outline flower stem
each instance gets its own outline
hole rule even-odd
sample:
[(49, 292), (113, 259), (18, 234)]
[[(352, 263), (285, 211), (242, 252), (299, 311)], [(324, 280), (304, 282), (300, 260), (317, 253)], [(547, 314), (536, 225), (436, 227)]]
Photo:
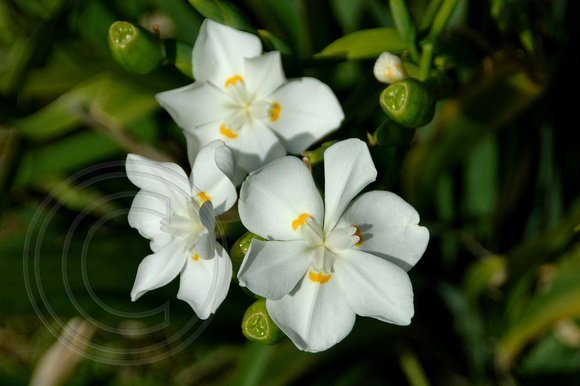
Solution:
[(431, 67), (433, 57), (434, 49), (434, 44), (430, 42), (426, 43), (422, 46), (422, 52), (420, 61), (420, 65), (419, 78), (421, 81), (425, 81), (428, 77)]
[(247, 341), (243, 350), (237, 371), (232, 381), (232, 385), (248, 386), (264, 384), (264, 376), (275, 346), (263, 345), (249, 341)]

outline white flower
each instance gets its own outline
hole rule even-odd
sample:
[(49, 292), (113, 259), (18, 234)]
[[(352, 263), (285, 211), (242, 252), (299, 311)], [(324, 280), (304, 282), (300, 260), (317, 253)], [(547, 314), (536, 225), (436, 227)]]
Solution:
[(375, 63), (373, 70), (376, 79), (380, 82), (389, 84), (398, 82), (408, 77), (400, 57), (399, 57), (388, 52), (383, 52), (379, 57)]
[(328, 86), (313, 78), (301, 78), (288, 81), (284, 75), (279, 52), (271, 52), (263, 55), (259, 37), (205, 19), (193, 49), (193, 74), (196, 81), (191, 85), (158, 94), (156, 98), (185, 132), (190, 160), (194, 159), (199, 149), (215, 139), (221, 139), (235, 152), (237, 165), (241, 170), (236, 170), (236, 181), (241, 182), (246, 174), (289, 152), (297, 154), (305, 150), (312, 144), (339, 126), (345, 116), (336, 97)]
[(153, 252), (140, 263), (131, 296), (134, 302), (148, 291), (164, 286), (180, 274), (180, 285), (177, 297), (189, 303), (200, 319), (206, 319), (217, 309), (227, 294), (231, 278), (232, 266), (227, 252), (216, 242), (214, 233), (215, 215), (223, 213), (235, 203), (237, 196), (235, 187), (231, 181), (234, 169), (233, 152), (220, 141), (214, 141), (201, 150), (192, 167), (190, 179), (177, 164), (156, 162), (134, 154), (129, 154), (126, 163), (127, 176), (140, 190), (134, 199), (128, 216), (129, 224), (138, 230), (142, 236), (151, 240), (150, 247)]
[(266, 306), (273, 320), (300, 349), (315, 352), (327, 349), (343, 339), (351, 331), (357, 314), (400, 325), (408, 325), (414, 313), (412, 287), (407, 273), (421, 257), (428, 243), (429, 235), (427, 228), (418, 225), (419, 216), (415, 209), (398, 196), (387, 191), (374, 191), (366, 193), (350, 202), (366, 185), (375, 180), (377, 173), (366, 145), (356, 138), (336, 143), (324, 152), (325, 182), (325, 203), (321, 198), (308, 169), (297, 157), (283, 157), (251, 174), (242, 186), (238, 205), (241, 219), (247, 229), (269, 241), (253, 240), (238, 274), (240, 285), (267, 299)]

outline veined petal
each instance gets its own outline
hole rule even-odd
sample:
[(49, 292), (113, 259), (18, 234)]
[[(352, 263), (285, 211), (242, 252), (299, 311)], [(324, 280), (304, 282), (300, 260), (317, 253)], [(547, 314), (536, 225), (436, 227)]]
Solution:
[(186, 255), (179, 239), (175, 238), (161, 249), (154, 253), (145, 257), (139, 265), (134, 285), (131, 294), (132, 301), (136, 301), (140, 297), (147, 292), (165, 285), (174, 279), (182, 269), (185, 263), (185, 259)]
[(387, 322), (399, 325), (409, 325), (414, 312), (412, 286), (406, 271), (392, 263), (368, 253), (356, 250), (354, 247), (340, 252), (340, 257), (335, 260), (334, 268), (336, 280), (350, 309), (358, 315), (372, 317)]
[(269, 98), (273, 102), (277, 102), (280, 107), (277, 119), (267, 124), (279, 135), (289, 153), (298, 154), (306, 150), (309, 146), (340, 126), (344, 116), (341, 106), (331, 89), (325, 84), (314, 78), (302, 78), (291, 80), (272, 93)]
[(273, 51), (260, 56), (249, 58), (244, 58), (244, 79), (250, 93), (254, 94), (256, 98), (261, 99), (267, 96), (287, 81), (283, 71), (280, 54), (279, 52)]
[(419, 215), (415, 209), (400, 197), (393, 193), (384, 191), (373, 191), (364, 194), (357, 198), (346, 210), (338, 223), (337, 227), (355, 225), (359, 229), (362, 242), (356, 249), (368, 252), (388, 260), (398, 265), (406, 271), (410, 270), (422, 256), (427, 246), (429, 239), (429, 232), (427, 228), (418, 225), (419, 221)]
[(206, 319), (217, 310), (225, 298), (229, 289), (232, 272), (232, 265), (228, 255), (221, 245), (216, 244), (216, 249), (213, 258), (207, 260), (188, 258), (183, 271), (180, 277), (180, 285), (177, 297), (182, 300), (188, 302), (200, 319)]
[(267, 300), (266, 305), (268, 312), (274, 321), (299, 349), (311, 352), (317, 352), (325, 350), (344, 339), (351, 331), (355, 321), (355, 314), (348, 306), (340, 293), (337, 281), (332, 278), (323, 284), (310, 280), (307, 273), (292, 292), (279, 300)]
[(183, 170), (176, 164), (168, 162), (156, 162), (135, 154), (128, 154), (126, 162), (126, 173), (131, 182), (142, 189), (156, 194), (161, 197), (165, 197), (167, 206), (174, 212), (185, 210), (185, 202), (191, 198), (191, 189), (188, 178)]
[(240, 31), (206, 19), (202, 25), (197, 39), (194, 45), (192, 58), (193, 68), (193, 76), (198, 81), (210, 81), (215, 85), (219, 87), (225, 87), (226, 80), (236, 75), (243, 75), (244, 66), (243, 58), (248, 57), (255, 57), (260, 55), (262, 51), (262, 46), (259, 38), (249, 33)]
[(319, 223), (324, 213), (322, 200), (315, 186), (311, 173), (305, 164), (296, 157), (283, 157), (272, 162), (250, 175), (242, 185), (238, 204), (238, 208), (241, 220), (245, 227), (252, 232), (265, 238), (277, 240), (297, 240), (302, 238), (298, 226), (304, 223), (305, 217), (310, 217)]
[(176, 89), (156, 94), (156, 98), (160, 105), (165, 108), (177, 124), (179, 126), (184, 129), (192, 129), (199, 126), (219, 119), (223, 119), (228, 113), (227, 106), (229, 99), (226, 93), (210, 83), (205, 83), (197, 81), (193, 84)]
[(308, 269), (313, 251), (303, 240), (289, 241), (265, 241), (253, 239), (240, 268), (238, 275), (240, 285), (246, 287), (256, 294), (269, 299), (277, 300), (292, 291)]
[(220, 139), (212, 142), (201, 150), (193, 163), (190, 179), (193, 186), (194, 194), (199, 196), (202, 201), (207, 200), (211, 201), (216, 212), (219, 214), (223, 213), (233, 206), (237, 198), (237, 193), (232, 180), (234, 176), (235, 168), (234, 156), (233, 151), (229, 148)]
[(325, 186), (325, 213), (324, 228), (327, 232), (333, 229), (349, 203), (363, 188), (376, 179), (377, 173), (367, 145), (359, 139), (349, 139), (337, 143), (329, 147), (324, 154)]

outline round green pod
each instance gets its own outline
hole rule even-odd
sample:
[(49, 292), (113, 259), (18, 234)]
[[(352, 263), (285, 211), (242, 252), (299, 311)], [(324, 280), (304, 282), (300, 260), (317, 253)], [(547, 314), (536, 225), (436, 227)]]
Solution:
[(261, 344), (270, 345), (280, 342), (285, 336), (281, 329), (273, 322), (266, 308), (266, 299), (262, 298), (253, 303), (246, 311), (242, 320), (242, 333), (247, 339)]
[(380, 96), (380, 105), (387, 115), (395, 122), (405, 127), (414, 128), (422, 126), (428, 123), (433, 117), (435, 106), (435, 99), (424, 83), (414, 78), (407, 78), (392, 84), (383, 91)]
[(165, 50), (161, 40), (157, 37), (142, 28), (125, 21), (116, 21), (109, 28), (108, 40), (110, 51), (113, 57), (122, 67), (131, 72), (139, 74), (146, 74), (154, 70), (159, 67), (165, 58)]

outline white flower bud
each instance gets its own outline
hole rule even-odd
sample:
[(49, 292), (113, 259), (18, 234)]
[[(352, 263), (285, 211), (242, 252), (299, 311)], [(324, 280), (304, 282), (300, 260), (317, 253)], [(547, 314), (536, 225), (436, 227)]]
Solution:
[(408, 77), (408, 75), (405, 70), (402, 61), (399, 57), (388, 52), (383, 52), (377, 60), (374, 66), (373, 72), (375, 76), (378, 81), (386, 84), (395, 83)]

